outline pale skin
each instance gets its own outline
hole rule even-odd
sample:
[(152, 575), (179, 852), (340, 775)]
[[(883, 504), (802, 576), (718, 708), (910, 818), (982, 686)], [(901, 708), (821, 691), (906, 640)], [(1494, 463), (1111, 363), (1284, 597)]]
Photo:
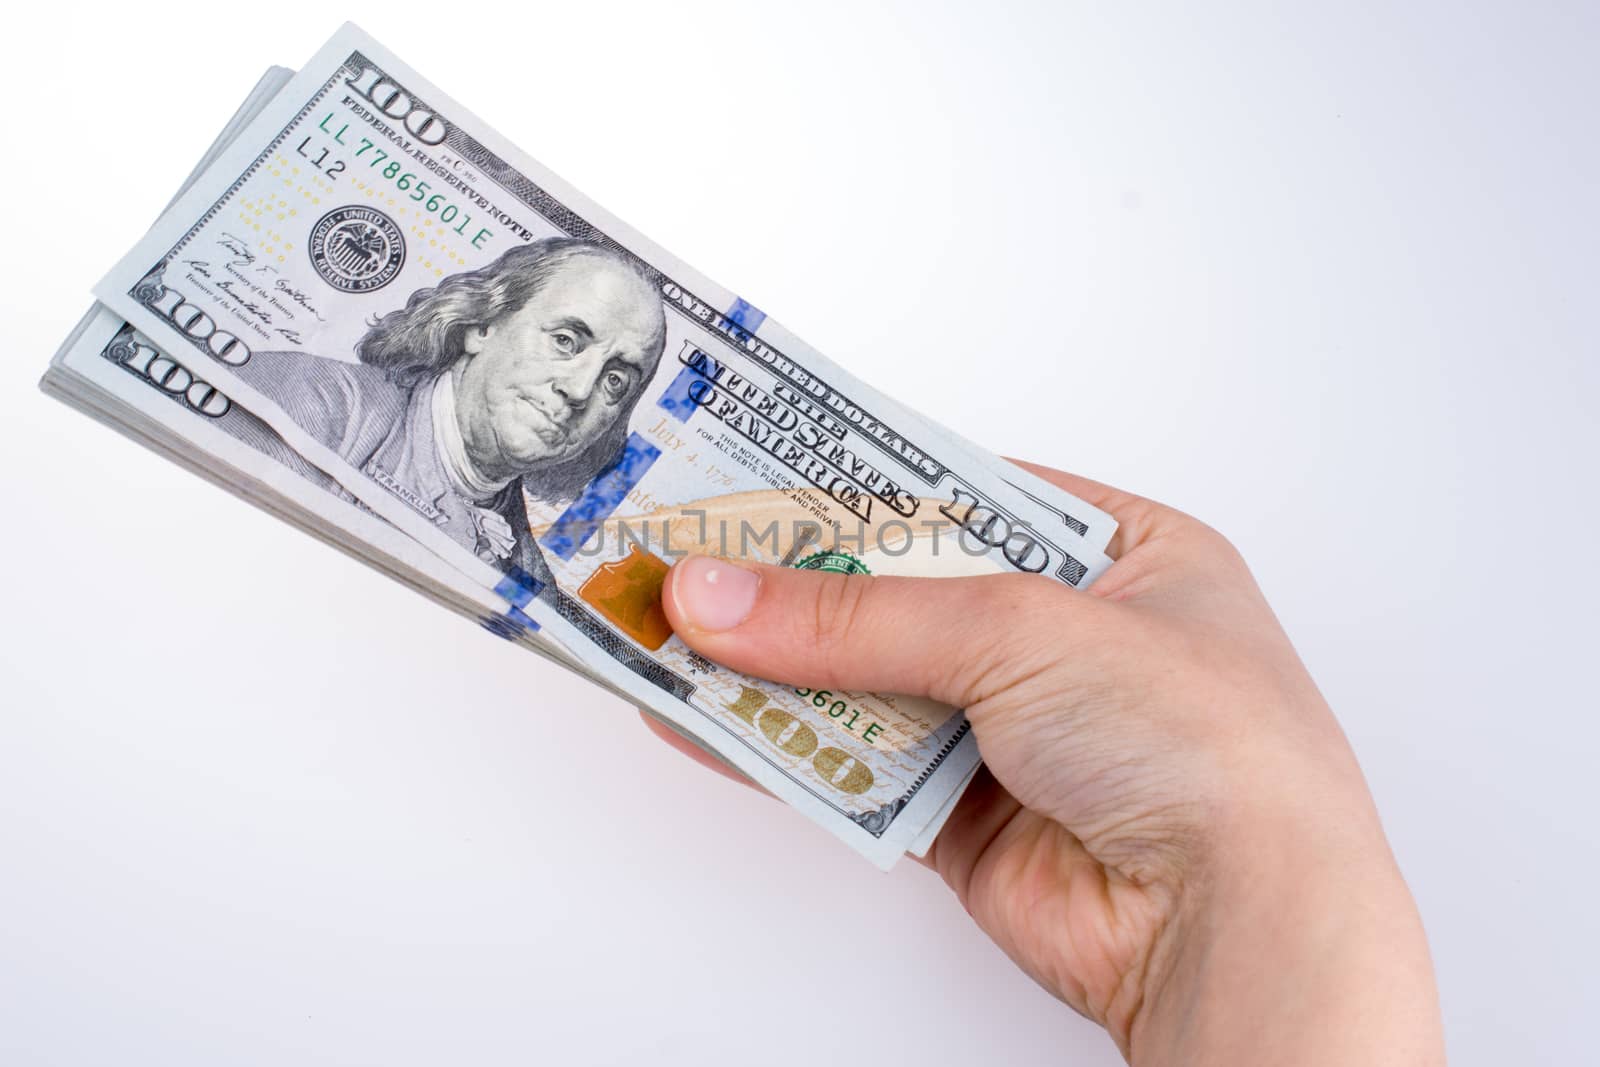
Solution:
[[(1433, 1065), (1445, 1062), (1437, 994), (1422, 924), (1385, 839), (1370, 793), (1342, 732), (1237, 552), (1216, 531), (1170, 508), (1075, 476), (1022, 464), (1116, 517), (1115, 565), (1086, 593), (1028, 576), (914, 579), (835, 575), (692, 557), (673, 567), (662, 596), (669, 621), (689, 646), (736, 670), (790, 684), (921, 694), (967, 709), (986, 765), (926, 858), (989, 937), (1043, 987), (1103, 1027), (1133, 1065)], [(704, 762), (701, 752), (652, 723), (666, 741)]]

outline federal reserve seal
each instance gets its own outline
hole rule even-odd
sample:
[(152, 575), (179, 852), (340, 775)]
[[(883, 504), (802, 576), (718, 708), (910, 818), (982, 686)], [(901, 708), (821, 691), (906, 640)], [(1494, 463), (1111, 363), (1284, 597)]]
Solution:
[(314, 268), (322, 279), (340, 292), (365, 293), (381, 288), (396, 277), (403, 266), (405, 255), (404, 239), (398, 225), (382, 212), (362, 206), (345, 206), (330, 211), (315, 224), (309, 240), (309, 255)]
[(805, 569), (844, 574), (870, 574), (869, 570), (863, 562), (852, 554), (842, 551), (820, 551), (794, 565), (796, 569)]

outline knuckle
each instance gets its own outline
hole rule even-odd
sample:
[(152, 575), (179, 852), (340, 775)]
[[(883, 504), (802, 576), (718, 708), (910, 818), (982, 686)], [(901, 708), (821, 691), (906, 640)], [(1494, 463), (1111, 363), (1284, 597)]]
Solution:
[(870, 588), (876, 579), (866, 576), (827, 573), (820, 575), (814, 586), (811, 608), (809, 641), (825, 663), (831, 662), (836, 651), (849, 645), (853, 634), (860, 626)]
[(1206, 549), (1212, 558), (1235, 569), (1242, 569), (1245, 565), (1243, 554), (1231, 539), (1213, 527), (1203, 526)]
[(983, 700), (992, 691), (1008, 687), (1058, 657), (1063, 617), (1060, 596), (1069, 593), (1031, 575), (1015, 574), (974, 579), (963, 601), (964, 618), (954, 627), (966, 640), (952, 642), (931, 669), (937, 688), (960, 707)]
[[(983, 577), (973, 580), (964, 599), (963, 610), (975, 621), (986, 628), (992, 624), (999, 633), (1013, 632), (1015, 621), (1032, 616), (1041, 607), (1039, 593), (1048, 589), (1048, 583), (1038, 581), (1037, 575), (1006, 574)], [(1001, 620), (1006, 620), (1004, 626), (997, 625)]]
[(1183, 545), (1194, 555), (1215, 560), (1242, 563), (1242, 554), (1230, 539), (1216, 528), (1191, 516), (1183, 515), (1177, 530)]

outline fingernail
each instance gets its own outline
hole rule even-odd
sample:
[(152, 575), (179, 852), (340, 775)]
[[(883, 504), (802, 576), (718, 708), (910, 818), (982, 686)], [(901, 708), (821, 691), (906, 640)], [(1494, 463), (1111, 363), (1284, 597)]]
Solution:
[(696, 555), (684, 558), (675, 564), (671, 577), (671, 588), (677, 610), (695, 629), (716, 632), (731, 629), (745, 620), (754, 606), (760, 580), (758, 574), (713, 557)]

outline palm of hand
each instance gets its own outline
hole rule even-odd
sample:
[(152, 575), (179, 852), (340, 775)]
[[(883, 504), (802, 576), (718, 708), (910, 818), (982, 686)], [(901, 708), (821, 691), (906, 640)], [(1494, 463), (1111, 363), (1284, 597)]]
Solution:
[(1097, 861), (1074, 835), (1053, 819), (1024, 806), (983, 769), (927, 859), (954, 890), (973, 919), (1020, 968), (1083, 1015), (1106, 1024), (1121, 1044), (1139, 1010), (1142, 968), (1166, 921), (1165, 893), (1129, 883)]
[[(983, 679), (963, 703), (978, 732), (986, 765), (927, 857), (986, 933), (1037, 982), (1110, 1031), (1125, 1053), (1146, 992), (1148, 973), (1173, 925), (1205, 830), (1216, 823), (1212, 800), (1221, 795), (1229, 738), (1228, 721), (1251, 693), (1279, 687), (1301, 675), (1292, 651), (1236, 552), (1215, 532), (1170, 509), (1074, 479), (1068, 487), (1119, 516), (1119, 561), (1069, 613), (1073, 633), (1038, 632), (1033, 641), (993, 650), (991, 664), (963, 666), (965, 676)], [(1159, 672), (1133, 660), (1160, 656)], [(1128, 679), (1149, 680), (1130, 690)]]

